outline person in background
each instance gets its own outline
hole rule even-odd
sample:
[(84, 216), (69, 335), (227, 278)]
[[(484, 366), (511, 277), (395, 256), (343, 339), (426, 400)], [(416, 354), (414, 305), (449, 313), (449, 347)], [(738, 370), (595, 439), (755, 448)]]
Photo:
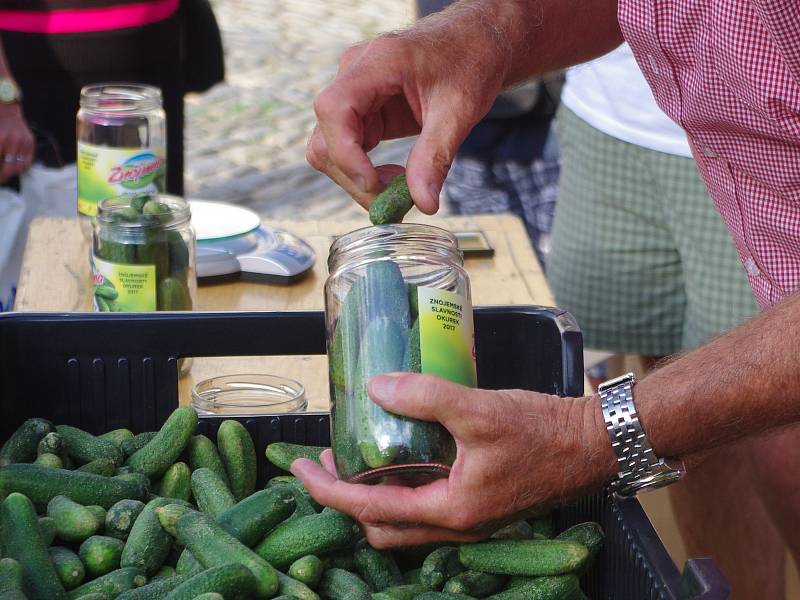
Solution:
[[(500, 94), (487, 115), (474, 126), (459, 148), (444, 184), (443, 191), (449, 210), (455, 214), (499, 213), (510, 212), (522, 219), (532, 245), (544, 269), (558, 190), (559, 169), (558, 144), (551, 127), (557, 106), (563, 75), (556, 73), (542, 79), (537, 79)], [(417, 17), (424, 17), (439, 11), (451, 4), (453, 0), (417, 0)]]
[[(658, 107), (627, 43), (607, 55), (567, 71), (556, 127), (562, 152), (561, 184), (553, 230), (548, 279), (558, 305), (576, 316), (587, 348), (642, 356), (650, 367), (664, 357), (686, 351), (729, 330), (757, 314), (758, 309), (734, 245), (698, 171), (684, 131), (668, 118)], [(668, 490), (689, 556), (713, 556), (737, 592), (748, 599), (764, 592), (771, 598), (783, 584), (784, 546), (757, 491), (750, 443), (745, 442), (713, 452)], [(774, 577), (756, 582), (741, 566), (761, 559), (774, 566)], [(738, 518), (746, 506), (748, 520)]]

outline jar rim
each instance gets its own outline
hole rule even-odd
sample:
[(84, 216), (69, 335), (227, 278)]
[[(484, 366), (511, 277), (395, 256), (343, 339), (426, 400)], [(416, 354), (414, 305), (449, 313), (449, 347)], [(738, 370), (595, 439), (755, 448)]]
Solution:
[(162, 104), (162, 93), (159, 87), (143, 84), (122, 82), (118, 83), (107, 82), (87, 85), (81, 89), (80, 98), (80, 108), (112, 114), (123, 114), (145, 110), (161, 108)]
[[(104, 199), (97, 203), (97, 221), (104, 226), (130, 231), (139, 229), (156, 228), (173, 228), (187, 223), (191, 218), (190, 204), (182, 197), (174, 195), (157, 193), (153, 194), (148, 193), (117, 196)], [(132, 207), (133, 199), (144, 195), (150, 197), (150, 201), (155, 200), (166, 205), (170, 210), (148, 213), (149, 218), (135, 219), (121, 218), (121, 212)]]
[(360, 258), (375, 254), (374, 259), (379, 259), (394, 247), (400, 247), (407, 251), (411, 247), (421, 252), (436, 252), (463, 266), (463, 255), (458, 247), (458, 241), (452, 233), (442, 228), (433, 225), (414, 223), (399, 223), (364, 227), (337, 237), (330, 246), (328, 261), (328, 270), (331, 274), (351, 258)]
[(192, 407), (203, 413), (232, 415), (236, 414), (244, 416), (256, 414), (291, 412), (303, 412), (307, 406), (306, 389), (301, 382), (278, 375), (245, 373), (241, 374), (216, 376), (197, 383), (192, 390)]

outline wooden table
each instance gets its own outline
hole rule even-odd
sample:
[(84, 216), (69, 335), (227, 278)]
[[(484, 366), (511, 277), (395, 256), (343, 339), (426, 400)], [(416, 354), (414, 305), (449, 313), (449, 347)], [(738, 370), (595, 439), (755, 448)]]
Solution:
[[(83, 238), (76, 219), (40, 218), (32, 222), (21, 271), (15, 306), (15, 311), (74, 312), (91, 311), (91, 282), (88, 258), (89, 244)], [(496, 250), (494, 257), (466, 259), (466, 267), (471, 279), (474, 306), (523, 304), (552, 306), (554, 302), (521, 221), (510, 215), (486, 215), (466, 217), (430, 217), (416, 215), (414, 221), (434, 224), (452, 230), (483, 230)], [(273, 226), (285, 228), (305, 239), (317, 252), (317, 261), (311, 274), (291, 287), (242, 282), (198, 286), (198, 309), (205, 311), (250, 311), (321, 310), (324, 306), (323, 287), (327, 274), (326, 262), (332, 237), (368, 225), (366, 219), (355, 221), (313, 221), (269, 222)], [(196, 358), (190, 374), (180, 380), (181, 404), (188, 403), (194, 383), (221, 374), (253, 373), (272, 373), (296, 379), (306, 386), (309, 410), (328, 410), (327, 359), (323, 356)]]

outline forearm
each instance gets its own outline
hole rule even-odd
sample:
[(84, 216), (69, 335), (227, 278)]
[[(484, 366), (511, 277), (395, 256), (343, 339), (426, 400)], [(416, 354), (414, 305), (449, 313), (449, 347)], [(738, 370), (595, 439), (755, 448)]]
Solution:
[[(617, 18), (617, 0), (463, 0), (422, 21), (414, 28), (421, 34), (444, 27), (458, 37), (481, 38), (481, 53), (488, 52), (496, 58), (496, 69), (503, 74), (503, 86), (507, 87), (528, 78), (583, 62), (609, 52), (623, 41)], [(441, 39), (451, 42), (453, 38), (442, 34)]]
[(797, 359), (797, 351), (800, 346), (800, 293), (796, 293), (744, 325), (658, 369), (639, 383), (636, 388), (636, 401), (641, 420), (658, 456), (685, 457), (737, 439), (782, 426), (800, 422), (800, 364)]

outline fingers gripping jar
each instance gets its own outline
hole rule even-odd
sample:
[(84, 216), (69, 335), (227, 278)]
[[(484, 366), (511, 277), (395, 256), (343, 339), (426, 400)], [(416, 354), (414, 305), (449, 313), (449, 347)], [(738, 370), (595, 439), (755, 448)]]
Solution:
[(413, 224), (397, 224), (361, 229), (340, 237), (332, 245), (329, 258), (329, 275), (325, 288), (333, 450), (339, 477), (349, 481), (369, 483), (389, 482), (407, 485), (419, 485), (447, 475), (455, 458), (455, 444), (449, 432), (437, 423), (421, 421), (389, 413), (372, 401), (366, 389), (369, 379), (382, 373), (403, 371), (433, 374), (467, 386), (476, 386), (473, 322), (469, 281), (455, 237), (436, 227)]

